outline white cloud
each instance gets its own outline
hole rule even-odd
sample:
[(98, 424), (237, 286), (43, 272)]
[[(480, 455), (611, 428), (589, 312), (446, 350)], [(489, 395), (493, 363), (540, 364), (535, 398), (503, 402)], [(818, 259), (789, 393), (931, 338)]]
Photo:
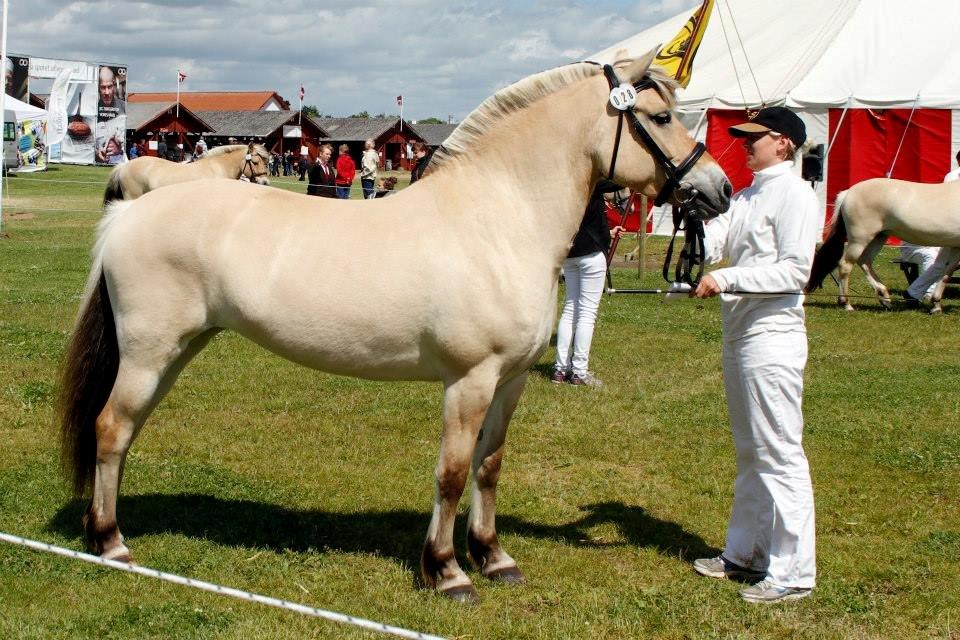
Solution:
[(331, 114), (346, 115), (360, 111), (396, 113), (395, 95), (404, 94), (404, 116), (421, 119), (430, 116), (462, 118), (492, 92), (527, 75), (577, 59), (697, 4), (696, 0), (571, 0), (541, 1), (351, 0), (348, 4), (310, 0), (223, 0), (213, 3), (184, 0), (69, 2), (58, 0), (34, 0), (30, 3), (11, 3), (10, 51), (29, 55), (124, 63), (129, 66), (130, 91), (173, 91), (178, 67), (189, 74), (184, 90), (276, 90), (294, 104), (301, 81), (307, 89), (305, 102)]

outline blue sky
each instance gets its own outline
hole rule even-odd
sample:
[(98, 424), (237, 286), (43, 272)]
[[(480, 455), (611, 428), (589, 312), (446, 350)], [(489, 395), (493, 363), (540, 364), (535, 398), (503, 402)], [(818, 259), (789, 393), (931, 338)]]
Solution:
[(699, 0), (585, 1), (454, 2), (438, 0), (351, 0), (347, 2), (222, 0), (217, 2), (172, 0), (74, 2), (36, 0), (10, 3), (9, 51), (42, 57), (127, 63), (131, 91), (174, 91), (177, 68), (188, 74), (183, 90), (275, 90), (295, 105), (301, 81), (306, 89), (305, 103), (315, 105), (324, 113), (343, 116), (361, 111), (397, 113), (396, 95), (404, 95), (404, 116), (413, 120), (431, 116), (460, 120), (491, 93), (526, 75), (589, 55), (669, 17), (698, 5)]

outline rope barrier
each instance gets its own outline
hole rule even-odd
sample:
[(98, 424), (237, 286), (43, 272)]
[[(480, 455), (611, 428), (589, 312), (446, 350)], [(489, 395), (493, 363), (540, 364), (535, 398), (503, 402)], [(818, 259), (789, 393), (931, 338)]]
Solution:
[(189, 578), (137, 565), (104, 559), (96, 556), (0, 532), (0, 540), (37, 551), (46, 552), (106, 567), (157, 579), (175, 584), (286, 610), (309, 616), (316, 617), (373, 631), (416, 640), (445, 640), (444, 638), (340, 613), (312, 607), (292, 602)]

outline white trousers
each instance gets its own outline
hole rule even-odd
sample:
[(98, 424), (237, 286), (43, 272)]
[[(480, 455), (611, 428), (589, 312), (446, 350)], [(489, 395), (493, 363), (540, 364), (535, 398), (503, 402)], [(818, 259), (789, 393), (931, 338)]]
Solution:
[(960, 248), (948, 247), (943, 247), (939, 251), (932, 265), (925, 269), (910, 286), (907, 291), (913, 297), (920, 299), (928, 293), (932, 294), (936, 286), (944, 276), (948, 268), (956, 261), (960, 258)]
[(605, 255), (600, 251), (590, 254), (565, 260), (562, 267), (566, 286), (566, 293), (557, 329), (557, 348), (555, 364), (556, 370), (574, 373), (581, 376), (587, 373), (590, 349), (599, 306), (603, 291), (607, 265)]
[(733, 511), (728, 528), (724, 557), (741, 566), (765, 572), (768, 580), (779, 586), (813, 588), (815, 581), (815, 522), (813, 494), (807, 459), (802, 447), (803, 416), (802, 409), (803, 374), (807, 358), (807, 338), (803, 332), (767, 332), (724, 344), (723, 357), (724, 380), (733, 436), (737, 454), (737, 473)]

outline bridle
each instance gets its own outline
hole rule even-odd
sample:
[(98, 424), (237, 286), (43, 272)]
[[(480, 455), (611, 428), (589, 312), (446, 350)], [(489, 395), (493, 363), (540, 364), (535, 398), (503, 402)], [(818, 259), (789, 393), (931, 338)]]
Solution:
[[(702, 217), (693, 205), (699, 192), (691, 186), (682, 184), (682, 179), (705, 153), (705, 144), (698, 142), (684, 160), (678, 166), (667, 156), (637, 117), (633, 109), (639, 92), (655, 87), (655, 83), (646, 75), (639, 81), (631, 85), (620, 81), (611, 65), (607, 64), (602, 67), (611, 89), (609, 102), (618, 112), (618, 125), (607, 179), (612, 181), (621, 140), (624, 118), (629, 117), (634, 131), (668, 178), (654, 200), (654, 206), (661, 206), (676, 194), (677, 205), (673, 205), (674, 229), (663, 267), (663, 277), (670, 283), (683, 282), (695, 287), (702, 276), (705, 259), (704, 232)], [(684, 230), (684, 245), (680, 253), (671, 279), (670, 270), (676, 236), (680, 230)], [(694, 266), (698, 267), (695, 277), (693, 273)]]
[[(244, 156), (244, 163), (241, 167), (240, 177), (237, 179), (244, 181), (253, 182), (256, 177), (254, 174), (254, 168), (252, 164), (253, 154), (254, 152), (248, 148)], [(249, 167), (249, 176), (246, 172)]]

